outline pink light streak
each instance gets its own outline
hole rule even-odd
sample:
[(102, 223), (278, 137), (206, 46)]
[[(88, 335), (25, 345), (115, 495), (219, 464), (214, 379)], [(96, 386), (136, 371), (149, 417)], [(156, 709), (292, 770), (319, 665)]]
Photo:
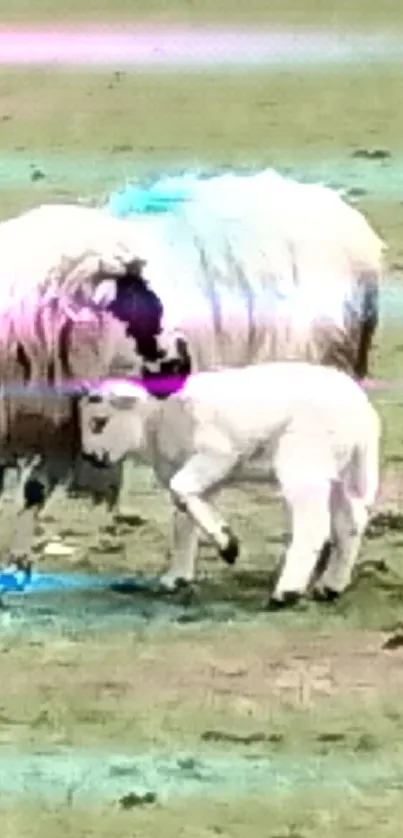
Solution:
[[(79, 380), (66, 383), (57, 388), (52, 388), (46, 385), (34, 386), (9, 385), (3, 388), (0, 395), (5, 395), (16, 398), (42, 397), (55, 395), (66, 396), (98, 391), (101, 392), (106, 382), (110, 383), (129, 383), (162, 393), (179, 389), (186, 379), (186, 376), (167, 376), (153, 378), (145, 380), (140, 378), (129, 377), (123, 378), (108, 378), (94, 381), (86, 380)], [(360, 385), (368, 392), (389, 392), (403, 390), (403, 380), (393, 380), (389, 381), (376, 379), (365, 379)]]
[(124, 27), (90, 27), (55, 29), (22, 29), (0, 28), (0, 65), (40, 65), (53, 64), (65, 66), (96, 65), (119, 65), (159, 68), (189, 66), (207, 67), (212, 66), (249, 66), (340, 62), (361, 60), (366, 56), (389, 58), (403, 53), (400, 43), (385, 35), (370, 35), (304, 30), (289, 31), (283, 30), (193, 29), (181, 27), (143, 28), (128, 25)]

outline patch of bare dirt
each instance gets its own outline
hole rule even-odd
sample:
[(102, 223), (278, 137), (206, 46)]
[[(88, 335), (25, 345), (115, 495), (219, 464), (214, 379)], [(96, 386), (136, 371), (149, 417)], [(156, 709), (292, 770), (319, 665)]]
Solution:
[(335, 697), (342, 700), (364, 695), (369, 699), (403, 697), (403, 650), (385, 651), (382, 647), (387, 636), (380, 633), (339, 634), (315, 639), (311, 636), (294, 638), (273, 634), (267, 625), (267, 637), (261, 630), (231, 631), (216, 629), (216, 637), (208, 636), (180, 638), (174, 635), (144, 643), (137, 643), (130, 638), (77, 641), (59, 638), (16, 645), (1, 650), (2, 685), (0, 707), (12, 707), (17, 713), (27, 707), (36, 707), (58, 696), (63, 705), (76, 702), (80, 694), (84, 702), (102, 703), (106, 696), (115, 701), (129, 703), (134, 714), (149, 702), (168, 705), (171, 701), (197, 704), (203, 695), (224, 695), (260, 703), (288, 699), (294, 704), (309, 704), (322, 697)]
[(390, 510), (396, 511), (403, 510), (403, 469), (389, 466), (385, 470), (382, 477), (377, 504), (377, 510), (381, 511)]

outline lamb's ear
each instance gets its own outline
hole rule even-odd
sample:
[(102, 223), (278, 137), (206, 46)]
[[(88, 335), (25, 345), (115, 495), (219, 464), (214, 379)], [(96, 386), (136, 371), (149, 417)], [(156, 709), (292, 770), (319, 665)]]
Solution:
[(106, 307), (110, 305), (117, 297), (117, 283), (115, 279), (105, 279), (100, 282), (94, 291), (92, 299), (95, 305)]
[(143, 385), (134, 379), (111, 378), (103, 381), (99, 389), (103, 394), (110, 398), (117, 399), (137, 400), (142, 401), (147, 400), (147, 393)]

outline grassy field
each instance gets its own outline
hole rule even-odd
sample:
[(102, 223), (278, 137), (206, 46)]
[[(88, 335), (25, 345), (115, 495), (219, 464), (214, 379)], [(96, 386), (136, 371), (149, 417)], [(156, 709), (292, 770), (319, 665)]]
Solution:
[(394, 28), (403, 21), (403, 10), (391, 0), (380, 4), (372, 0), (358, 0), (353, 5), (347, 0), (324, 0), (320, 3), (316, 0), (307, 0), (303, 3), (296, 3), (291, 0), (273, 0), (269, 5), (263, 0), (252, 0), (248, 4), (234, 0), (173, 0), (172, 4), (160, 0), (151, 0), (146, 5), (140, 0), (118, 0), (114, 4), (101, 0), (88, 0), (84, 7), (78, 0), (72, 0), (63, 10), (56, 0), (36, 0), (34, 6), (32, 0), (16, 0), (3, 8), (2, 24), (32, 25), (43, 23), (56, 27), (60, 25), (91, 22), (100, 25), (104, 22), (122, 23), (143, 22), (155, 24), (184, 24), (207, 25), (221, 23), (252, 26), (263, 23), (282, 27), (293, 26), (349, 26), (361, 29), (374, 30), (380, 27)]
[[(403, 700), (402, 651), (383, 644), (399, 628), (403, 605), (403, 520), (401, 516), (403, 445), (401, 431), (402, 395), (397, 386), (374, 397), (385, 420), (382, 491), (379, 506), (384, 515), (369, 534), (354, 589), (336, 606), (312, 605), (296, 613), (272, 615), (265, 612), (270, 572), (281, 553), (284, 533), (281, 509), (260, 493), (228, 492), (222, 503), (246, 547), (237, 571), (224, 570), (206, 550), (201, 563), (201, 583), (191, 604), (178, 602), (170, 623), (154, 620), (157, 605), (145, 597), (105, 594), (105, 608), (138, 612), (143, 621), (120, 628), (86, 628), (84, 597), (76, 601), (76, 623), (63, 628), (51, 614), (52, 632), (33, 622), (29, 631), (4, 619), (0, 643), (0, 831), (4, 838), (50, 838), (59, 832), (79, 838), (93, 836), (209, 838), (214, 835), (240, 837), (307, 838), (369, 835), (398, 838), (401, 832)], [(212, 165), (270, 164), (346, 186), (390, 246), (391, 278), (398, 280), (403, 268), (403, 146), (403, 65), (385, 65), (268, 71), (245, 74), (222, 73), (155, 75), (131, 71), (2, 70), (0, 77), (1, 148), (0, 153), (1, 216), (47, 200), (101, 197), (138, 173), (197, 163)], [(15, 0), (2, 10), (2, 25), (128, 22), (201, 24), (218, 22), (399, 31), (403, 24), (403, 9), (395, 2), (292, 2), (175, 0), (171, 3), (127, 1), (57, 4), (41, 0)], [(147, 521), (136, 529), (106, 526), (102, 510), (91, 512), (79, 501), (61, 505), (43, 525), (44, 534), (60, 532), (78, 543), (73, 569), (116, 572), (157, 571), (164, 560), (168, 515), (166, 500), (156, 495), (145, 478), (143, 491), (132, 498)], [(72, 782), (66, 767), (66, 792), (61, 802), (35, 792), (35, 775), (23, 767), (24, 754), (62, 754), (69, 748), (102, 755), (187, 754), (177, 780), (149, 780), (156, 802), (133, 798), (121, 801), (129, 776), (121, 769), (122, 793), (108, 800), (108, 781), (99, 780), (99, 800), (80, 800), (80, 780)], [(403, 346), (399, 321), (384, 322), (375, 348), (373, 375), (381, 379), (399, 380)], [(198, 760), (212, 760), (225, 757), (234, 784), (224, 794), (218, 781), (198, 779)], [(246, 763), (268, 765), (266, 780), (246, 794), (241, 775)], [(10, 749), (21, 756), (21, 772), (13, 796), (6, 758)], [(275, 775), (282, 765), (292, 778), (283, 793), (276, 792)], [(314, 787), (303, 788), (314, 760), (324, 760)], [(181, 797), (185, 773), (193, 775), (196, 788), (190, 800)], [(353, 155), (361, 150), (383, 149), (390, 155), (377, 160)], [(324, 782), (335, 765), (347, 784)], [(7, 536), (7, 517), (3, 514), (1, 540)], [(102, 607), (102, 594), (92, 598), (94, 609)], [(133, 768), (133, 793), (139, 786), (139, 776)], [(362, 786), (365, 767), (374, 773)]]

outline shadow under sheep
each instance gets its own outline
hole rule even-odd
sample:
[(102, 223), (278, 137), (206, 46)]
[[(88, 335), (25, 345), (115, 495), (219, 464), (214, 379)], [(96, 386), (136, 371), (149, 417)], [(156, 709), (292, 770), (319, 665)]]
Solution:
[[(288, 538), (273, 536), (266, 541), (264, 550), (268, 560), (267, 570), (249, 565), (232, 568), (225, 567), (210, 548), (203, 549), (207, 574), (200, 574), (196, 582), (173, 593), (162, 592), (154, 580), (141, 576), (123, 577), (111, 584), (106, 578), (101, 585), (97, 584), (102, 577), (94, 574), (94, 587), (79, 591), (72, 588), (62, 591), (4, 596), (0, 615), (7, 613), (23, 624), (55, 627), (64, 624), (73, 628), (84, 629), (129, 625), (137, 626), (183, 623), (266, 621), (276, 620), (276, 613), (269, 608), (270, 595), (276, 583), (281, 567), (281, 560), (274, 569), (269, 566), (279, 548), (284, 551)], [(311, 613), (325, 621), (332, 616), (356, 619), (361, 624), (387, 628), (394, 626), (403, 602), (403, 579), (385, 559), (361, 559), (356, 569), (351, 587), (336, 601), (329, 603), (318, 602), (311, 598), (279, 611), (290, 624), (298, 611)], [(369, 542), (380, 539), (389, 532), (403, 531), (403, 516), (383, 511), (373, 517), (366, 537)]]
[(391, 511), (376, 512), (372, 517), (367, 528), (366, 538), (370, 540), (381, 538), (389, 532), (401, 532), (403, 537), (403, 514)]
[(129, 579), (97, 589), (76, 591), (72, 590), (5, 597), (0, 610), (0, 624), (55, 630), (64, 629), (78, 631), (155, 627), (171, 624), (196, 624), (259, 622), (275, 624), (280, 613), (290, 627), (300, 611), (302, 617), (307, 614), (324, 621), (333, 617), (357, 621), (361, 624), (388, 631), (396, 628), (397, 618), (403, 604), (403, 578), (398, 578), (385, 562), (379, 561), (367, 561), (358, 566), (352, 587), (336, 602), (323, 603), (310, 600), (302, 601), (297, 607), (282, 609), (278, 612), (268, 611), (269, 596), (274, 584), (274, 574), (252, 569), (230, 572), (224, 580), (220, 575), (200, 580), (194, 585), (170, 594), (159, 594), (147, 587), (142, 579)]
[[(140, 588), (137, 581), (129, 579), (111, 587), (123, 603), (131, 600), (133, 604), (140, 598), (143, 602), (161, 604), (178, 612), (176, 619), (180, 622), (197, 622), (210, 619), (247, 620), (265, 616), (277, 615), (270, 607), (270, 595), (275, 586), (280, 570), (280, 565), (269, 571), (251, 568), (212, 573), (207, 577), (202, 577), (194, 584), (168, 594), (157, 590)], [(398, 576), (384, 559), (363, 561), (357, 566), (351, 587), (335, 602), (318, 602), (313, 598), (303, 599), (294, 606), (281, 608), (278, 613), (291, 616), (295, 612), (311, 609), (318, 613), (346, 615), (351, 611), (378, 614), (381, 620), (385, 608), (403, 604), (403, 577)]]

